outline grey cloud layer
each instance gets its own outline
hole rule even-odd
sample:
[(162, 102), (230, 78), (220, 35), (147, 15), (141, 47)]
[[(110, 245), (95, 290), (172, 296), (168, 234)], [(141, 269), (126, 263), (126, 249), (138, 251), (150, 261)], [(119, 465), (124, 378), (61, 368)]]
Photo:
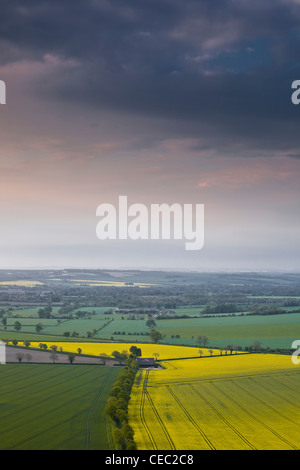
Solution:
[(205, 138), (208, 146), (212, 140), (226, 152), (233, 152), (232, 142), (242, 145), (247, 153), (250, 146), (254, 155), (261, 149), (272, 154), (279, 149), (293, 155), (298, 145), (297, 134), (300, 110), (292, 106), (290, 100), (292, 80), (300, 78), (300, 65), (298, 61), (300, 5), (291, 1), (206, 0), (202, 1), (188, 0), (115, 1), (95, 0), (33, 0), (11, 2), (7, 0), (1, 3), (0, 48), (2, 64), (23, 60), (44, 61), (47, 55), (59, 58), (60, 63), (48, 71), (48, 78), (34, 85), (42, 98), (77, 104), (81, 107), (112, 110), (133, 115), (166, 119), (166, 133), (180, 137)]

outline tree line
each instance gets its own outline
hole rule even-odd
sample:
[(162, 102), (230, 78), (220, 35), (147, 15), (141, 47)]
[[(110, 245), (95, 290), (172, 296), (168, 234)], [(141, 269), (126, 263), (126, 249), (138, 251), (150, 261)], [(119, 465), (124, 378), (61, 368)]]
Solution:
[(113, 420), (115, 426), (112, 433), (116, 446), (116, 450), (136, 450), (137, 448), (134, 439), (134, 432), (128, 421), (128, 407), (132, 388), (138, 368), (138, 364), (136, 359), (142, 355), (141, 349), (133, 345), (130, 349), (129, 357), (127, 358), (126, 365), (115, 382), (110, 392), (105, 411), (108, 416)]

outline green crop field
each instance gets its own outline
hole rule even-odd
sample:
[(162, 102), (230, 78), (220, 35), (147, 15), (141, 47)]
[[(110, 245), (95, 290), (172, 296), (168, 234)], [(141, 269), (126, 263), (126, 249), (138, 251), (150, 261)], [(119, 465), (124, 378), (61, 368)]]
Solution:
[(150, 331), (149, 327), (146, 326), (145, 320), (126, 320), (128, 319), (121, 320), (117, 319), (110, 322), (110, 323), (97, 333), (96, 338), (102, 339), (113, 337), (115, 332), (121, 333), (121, 337), (120, 335), (116, 335), (116, 339), (122, 339), (122, 333), (124, 332), (127, 339), (130, 334), (139, 333), (145, 333)]
[[(183, 318), (163, 320), (155, 319), (157, 328), (164, 337), (163, 342), (172, 344), (196, 346), (198, 336), (205, 336), (209, 339), (208, 347), (225, 347), (231, 344), (244, 348), (251, 345), (255, 341), (259, 341), (264, 348), (290, 348), (293, 340), (300, 337), (300, 313), (287, 313), (275, 315), (244, 315), (195, 318)], [(18, 334), (14, 328), (15, 318), (8, 318), (6, 329), (0, 324), (0, 339), (36, 340), (36, 324), (41, 323), (43, 328), (38, 337), (43, 341), (63, 336), (66, 331), (71, 335), (75, 330), (80, 338), (88, 338), (88, 331), (93, 333), (91, 340), (107, 340), (126, 341), (151, 342), (150, 329), (146, 324), (146, 316), (139, 317), (135, 320), (129, 320), (127, 315), (104, 315), (99, 313), (86, 318), (63, 320), (58, 324), (57, 319), (18, 318), (22, 326)]]
[(105, 314), (108, 311), (114, 311), (116, 307), (106, 306), (108, 307), (102, 306), (104, 307), (83, 307), (74, 309), (71, 313), (74, 314), (79, 311), (83, 312), (90, 313), (103, 316), (101, 315)]
[[(8, 312), (14, 317), (27, 317), (36, 318), (38, 321), (38, 310), (39, 310), (45, 306), (40, 305), (42, 306), (30, 307), (31, 308), (26, 307), (26, 306), (13, 309)], [(58, 313), (59, 307), (52, 307), (52, 312), (54, 315)]]
[[(195, 340), (199, 335), (206, 336), (209, 340), (209, 345), (219, 347), (224, 347), (230, 344), (239, 345), (243, 347), (248, 346), (254, 341), (260, 341), (263, 347), (278, 347), (287, 348), (291, 347), (292, 341), (300, 335), (300, 313), (291, 313), (293, 314), (271, 315), (227, 316), (215, 318), (201, 318), (162, 320), (157, 320), (157, 327), (161, 333), (166, 335), (165, 341), (179, 344), (195, 344)], [(180, 335), (180, 338), (176, 338), (175, 335)]]
[[(94, 320), (93, 317), (90, 319), (81, 319), (67, 320), (57, 325), (53, 326), (46, 326), (42, 331), (43, 334), (58, 335), (62, 335), (66, 332), (70, 332), (72, 334), (73, 331), (76, 331), (80, 337), (86, 337), (88, 332), (92, 332), (94, 328), (97, 330), (103, 327), (107, 321), (103, 317), (101, 320), (99, 319)], [(42, 319), (40, 323), (43, 323)]]
[[(88, 332), (92, 332), (95, 328), (97, 330), (103, 327), (108, 322), (103, 315), (102, 318), (97, 318), (91, 317), (91, 319), (76, 319), (64, 320), (58, 323), (56, 319), (43, 319), (21, 318), (17, 320), (21, 325), (20, 333), (36, 333), (36, 326), (39, 322), (43, 327), (41, 333), (42, 335), (63, 336), (65, 332), (69, 332), (71, 335), (75, 330), (79, 335), (81, 337), (86, 337)], [(16, 319), (14, 318), (8, 318), (7, 323), (6, 331), (15, 332), (14, 326)]]
[(51, 365), (16, 364), (0, 366), (1, 393), (0, 398), (0, 449), (7, 450), (99, 450), (110, 448), (104, 409), (109, 392), (118, 374), (120, 369), (101, 366), (67, 365)]
[[(292, 314), (272, 315), (267, 315), (263, 316), (255, 315), (250, 316), (245, 315), (229, 316), (206, 318), (192, 318), (161, 320), (156, 320), (156, 328), (164, 335), (164, 342), (181, 345), (196, 345), (196, 340), (198, 336), (206, 336), (209, 340), (208, 346), (225, 347), (229, 344), (244, 347), (249, 346), (255, 341), (259, 341), (263, 347), (269, 347), (274, 348), (278, 347), (285, 348), (290, 348), (292, 341), (296, 338), (300, 337), (300, 313), (290, 313)], [(125, 316), (125, 320), (117, 319), (111, 322), (96, 334), (94, 338), (101, 339), (110, 339), (112, 336), (115, 340), (122, 341), (133, 341), (151, 342), (149, 335), (150, 329), (146, 325), (145, 320), (127, 320)], [(50, 331), (47, 327), (43, 332)]]

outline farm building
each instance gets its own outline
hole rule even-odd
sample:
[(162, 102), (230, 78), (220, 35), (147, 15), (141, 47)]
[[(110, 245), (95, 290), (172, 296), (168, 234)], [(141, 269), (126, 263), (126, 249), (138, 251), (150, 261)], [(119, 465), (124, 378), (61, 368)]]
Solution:
[(159, 368), (161, 367), (159, 363), (158, 363), (152, 358), (139, 358), (137, 359), (139, 367), (140, 368)]

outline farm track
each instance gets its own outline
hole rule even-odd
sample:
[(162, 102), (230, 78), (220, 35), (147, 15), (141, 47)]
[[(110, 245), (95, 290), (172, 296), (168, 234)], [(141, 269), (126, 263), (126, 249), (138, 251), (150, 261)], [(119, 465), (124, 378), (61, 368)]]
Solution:
[(186, 416), (190, 422), (197, 430), (208, 446), (211, 450), (216, 450), (214, 446), (210, 440), (201, 428), (192, 417), (188, 411), (186, 409), (182, 403), (172, 390), (170, 386), (168, 384), (166, 387), (168, 391), (175, 400)]
[(156, 408), (148, 391), (146, 390), (145, 392), (148, 399), (150, 405), (166, 437), (172, 450), (176, 450), (176, 447), (166, 427), (163, 422), (163, 421), (158, 412)]
[(268, 430), (275, 436), (283, 442), (287, 444), (287, 445), (295, 450), (300, 450), (295, 446), (282, 436), (276, 431), (271, 427), (265, 423), (260, 419), (250, 412), (234, 399), (229, 395), (218, 387), (213, 381), (212, 385), (221, 393), (225, 396), (241, 410), (251, 418), (258, 423)]
[(253, 450), (257, 450), (253, 444), (244, 436), (215, 408), (192, 384), (190, 384), (190, 387), (195, 394), (200, 397), (209, 408), (234, 432), (237, 436), (239, 438), (249, 447)]
[(146, 394), (147, 385), (149, 373), (149, 371), (146, 371), (145, 378), (144, 380), (142, 393), (140, 407), (140, 414), (141, 422), (145, 430), (152, 445), (154, 450), (158, 450), (155, 440), (146, 422), (144, 415), (144, 409)]
[(107, 450), (114, 450), (114, 441), (112, 435), (112, 429), (113, 431), (112, 423), (108, 420), (110, 419), (106, 414), (105, 417), (105, 431), (108, 445)]
[(86, 420), (85, 433), (85, 449), (88, 450), (90, 449), (91, 433), (91, 418), (96, 405), (106, 386), (106, 385), (110, 379), (112, 374), (112, 370), (111, 368), (109, 372), (106, 376), (100, 388), (97, 393), (97, 394), (93, 401), (91, 406)]
[[(63, 441), (53, 448), (52, 450), (57, 450), (63, 446), (70, 443), (71, 442), (79, 436), (83, 434), (85, 435), (85, 450), (89, 450), (90, 448), (90, 441), (91, 429), (90, 431), (91, 424), (91, 420), (92, 414), (97, 403), (99, 399), (102, 394), (104, 389), (112, 374), (112, 370), (110, 370), (109, 374), (106, 376), (92, 403), (87, 416), (86, 421), (85, 428), (69, 438)], [(82, 411), (82, 413), (80, 414), (82, 414), (86, 411)]]

